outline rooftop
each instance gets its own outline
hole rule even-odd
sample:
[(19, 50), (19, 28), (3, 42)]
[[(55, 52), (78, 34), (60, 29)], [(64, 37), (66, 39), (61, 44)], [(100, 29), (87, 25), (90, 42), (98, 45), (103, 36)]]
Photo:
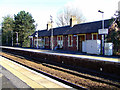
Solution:
[[(83, 23), (74, 25), (73, 27), (67, 26), (53, 28), (53, 33), (54, 36), (58, 35), (62, 35), (77, 34), (92, 33), (98, 33), (98, 29), (101, 29), (102, 27), (102, 21), (95, 21), (93, 22)], [(38, 36), (38, 37), (47, 36), (51, 36), (51, 31), (52, 29), (48, 30), (47, 29), (43, 30), (38, 30), (39, 35)], [(111, 23), (110, 19), (106, 19), (108, 20), (104, 20), (104, 28), (109, 28), (111, 24)], [(36, 30), (31, 36), (35, 37), (35, 36), (37, 32)]]

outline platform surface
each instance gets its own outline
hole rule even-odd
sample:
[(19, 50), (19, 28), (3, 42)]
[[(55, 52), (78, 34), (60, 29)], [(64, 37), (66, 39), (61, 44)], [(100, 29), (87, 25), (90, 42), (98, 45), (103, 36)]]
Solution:
[(67, 52), (63, 53), (65, 52), (62, 53), (59, 51), (46, 50), (38, 49), (34, 49), (24, 48), (14, 47), (0, 46), (0, 47), (14, 49), (23, 50), (28, 51), (42, 53), (50, 54), (57, 55), (66, 56), (79, 58), (88, 59), (97, 60), (104, 61), (115, 62), (120, 63), (120, 58), (108, 57), (97, 56), (91, 55), (85, 55), (78, 53), (74, 54), (69, 52), (65, 53)]
[(74, 88), (71, 88), (71, 87), (59, 82), (52, 79), (36, 72), (31, 70), (16, 63), (5, 58), (1, 56), (0, 57), (0, 64), (1, 68), (0, 79), (2, 78), (3, 82), (2, 80), (2, 87), (5, 88), (44, 88), (46, 90), (51, 89), (49, 90), (61, 88), (64, 90), (70, 90)]
[(6, 69), (0, 65), (1, 70), (0, 71), (0, 82), (1, 80), (0, 84), (1, 82), (0, 86), (0, 90), (2, 89), (6, 89), (7, 87), (7, 89), (12, 88), (18, 88), (19, 89), (26, 88), (26, 90), (30, 90), (32, 88), (29, 86), (21, 80), (14, 75)]

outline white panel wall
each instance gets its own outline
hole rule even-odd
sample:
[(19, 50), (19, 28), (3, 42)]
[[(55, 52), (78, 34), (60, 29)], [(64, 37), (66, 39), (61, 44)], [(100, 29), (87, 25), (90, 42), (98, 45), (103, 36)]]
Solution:
[(86, 52), (86, 41), (82, 41), (82, 52)]
[(83, 47), (82, 49), (84, 53), (85, 52), (91, 54), (100, 54), (101, 48), (101, 41), (99, 40), (87, 40), (82, 43)]

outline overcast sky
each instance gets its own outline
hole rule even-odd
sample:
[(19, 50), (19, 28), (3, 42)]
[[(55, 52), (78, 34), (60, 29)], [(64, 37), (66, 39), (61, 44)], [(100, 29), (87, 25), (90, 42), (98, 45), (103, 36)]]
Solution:
[(9, 15), (14, 16), (14, 14), (16, 14), (21, 11), (24, 10), (27, 12), (31, 13), (33, 17), (38, 25), (37, 29), (46, 29), (46, 25), (49, 20), (50, 22), (50, 15), (54, 16), (53, 17), (54, 25), (54, 27), (56, 27), (55, 20), (56, 20), (56, 16), (59, 12), (63, 10), (63, 8), (67, 6), (75, 8), (79, 8), (82, 13), (84, 16), (86, 20), (86, 22), (97, 21), (102, 19), (102, 17), (101, 13), (98, 13), (98, 10), (100, 10), (104, 11), (104, 18), (107, 19), (111, 18), (114, 14), (117, 9), (118, 11), (118, 3), (120, 0), (0, 0), (0, 23), (3, 21), (2, 17)]

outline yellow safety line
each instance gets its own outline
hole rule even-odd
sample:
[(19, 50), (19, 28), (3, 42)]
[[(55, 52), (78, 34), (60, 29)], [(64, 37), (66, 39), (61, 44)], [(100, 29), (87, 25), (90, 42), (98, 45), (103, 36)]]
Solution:
[(59, 54), (73, 57), (83, 58), (88, 59), (92, 59), (104, 61), (104, 60), (108, 61), (112, 61), (115, 62), (113, 61), (120, 62), (120, 59), (113, 58), (101, 57), (93, 56), (81, 55), (68, 54), (58, 53), (55, 54)]
[(46, 88), (42, 86), (36, 82), (24, 75), (18, 71), (8, 65), (9, 64), (4, 63), (4, 59), (0, 57), (0, 61), (1, 59), (0, 63), (2, 66), (12, 73), (24, 82), (32, 88)]
[(92, 56), (82, 55), (77, 55), (75, 56), (85, 57), (89, 59), (92, 59), (101, 60), (105, 61), (103, 60), (110, 61), (120, 61), (120, 59), (111, 58), (101, 57)]
[[(115, 62), (113, 61), (120, 62), (120, 59), (116, 58), (112, 58), (102, 57), (93, 56), (81, 55), (68, 54), (64, 53), (53, 53), (56, 54), (64, 55), (71, 56), (76, 56), (80, 58), (93, 59), (100, 60), (104, 61), (104, 60), (108, 61), (112, 61)], [(43, 52), (47, 52), (45, 49), (45, 51), (41, 50), (37, 50), (29, 49), (27, 50), (36, 51)], [(50, 53), (51, 53), (53, 52), (48, 52)]]
[[(56, 53), (56, 54), (60, 54), (60, 55), (74, 56), (79, 58), (86, 58), (86, 59), (96, 59), (96, 60), (101, 60), (104, 61), (105, 59), (106, 61), (113, 61), (113, 62), (115, 61), (115, 62), (120, 62), (120, 59), (119, 58), (107, 58), (107, 57), (88, 56), (88, 55), (74, 55), (74, 54), (64, 54), (64, 53)], [(38, 50), (36, 49), (36, 50), (33, 49), (26, 49), (26, 50), (30, 50), (30, 51), (48, 52), (47, 50)], [(16, 49), (21, 49), (21, 48), (16, 48)], [(9, 48), (12, 48), (12, 47), (9, 47)], [(49, 52), (49, 53), (52, 53), (52, 52)], [(4, 48), (4, 46), (2, 46)], [(55, 54), (55, 53), (54, 53)]]

